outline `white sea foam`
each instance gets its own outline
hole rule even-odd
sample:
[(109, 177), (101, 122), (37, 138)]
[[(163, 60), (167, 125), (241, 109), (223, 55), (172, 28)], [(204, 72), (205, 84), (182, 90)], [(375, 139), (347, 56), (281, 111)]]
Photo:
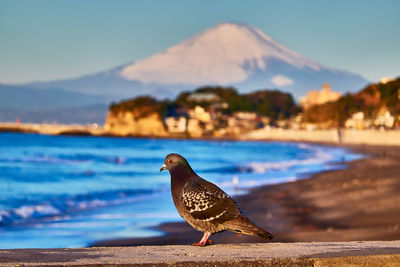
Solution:
[(110, 222), (95, 222), (91, 221), (93, 222), (60, 222), (48, 224), (38, 223), (33, 225), (33, 227), (38, 228), (88, 228), (105, 227), (126, 226), (130, 223), (128, 222), (114, 222), (116, 221)]
[[(48, 202), (35, 205), (25, 205), (9, 210), (0, 210), (0, 225), (10, 224), (32, 218), (50, 217), (56, 216), (54, 221), (57, 221), (57, 218), (69, 218), (61, 215), (66, 213), (78, 211), (94, 209), (109, 206), (115, 206), (121, 204), (128, 204), (142, 199), (148, 197), (154, 193), (153, 191), (143, 191), (124, 192), (118, 192), (104, 193), (104, 195), (98, 197), (104, 197), (111, 193), (110, 199), (106, 200), (106, 199), (95, 198), (86, 200), (78, 199), (81, 197), (77, 196), (69, 199), (57, 199), (52, 202)], [(88, 198), (93, 197), (89, 195)]]
[(46, 203), (47, 204), (43, 204), (34, 206), (23, 206), (19, 208), (13, 210), (13, 212), (21, 218), (27, 218), (32, 217), (36, 214), (39, 214), (43, 216), (50, 215), (56, 215), (60, 213), (60, 211), (51, 205)]
[(298, 160), (296, 159), (287, 161), (275, 162), (251, 162), (244, 165), (243, 170), (250, 170), (256, 173), (264, 173), (270, 170), (286, 170), (291, 167), (296, 166), (305, 166), (315, 164), (323, 164), (334, 158), (331, 155), (322, 151), (322, 149), (317, 149), (312, 157), (304, 159)]

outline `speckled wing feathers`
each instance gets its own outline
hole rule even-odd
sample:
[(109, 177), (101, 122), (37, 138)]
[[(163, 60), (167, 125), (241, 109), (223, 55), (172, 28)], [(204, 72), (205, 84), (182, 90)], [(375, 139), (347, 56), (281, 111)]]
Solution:
[(186, 186), (183, 191), (182, 196), (183, 207), (194, 219), (219, 224), (232, 219), (240, 215), (240, 211), (234, 200), (213, 184), (203, 179), (195, 181)]

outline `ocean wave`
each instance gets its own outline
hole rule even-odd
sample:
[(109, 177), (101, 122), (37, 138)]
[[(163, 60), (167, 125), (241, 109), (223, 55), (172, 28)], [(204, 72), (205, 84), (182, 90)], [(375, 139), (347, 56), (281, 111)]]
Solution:
[(87, 159), (71, 158), (63, 158), (58, 156), (54, 156), (38, 154), (36, 155), (28, 156), (24, 156), (17, 158), (0, 158), (1, 162), (20, 163), (30, 163), (34, 164), (39, 163), (39, 164), (43, 163), (54, 164), (78, 164), (90, 162), (91, 160)]
[(128, 189), (124, 190), (116, 190), (101, 192), (96, 192), (88, 194), (82, 194), (71, 196), (61, 196), (42, 203), (23, 205), (13, 209), (5, 210), (0, 210), (0, 226), (4, 226), (16, 223), (22, 223), (29, 220), (53, 216), (58, 216), (73, 212), (80, 211), (121, 204), (130, 203), (137, 200), (138, 197), (152, 194), (157, 192), (155, 190), (141, 189), (131, 190), (133, 189)]
[(213, 168), (200, 170), (197, 172), (202, 173), (235, 173), (242, 172), (242, 170), (240, 166), (223, 166), (225, 167)]
[(142, 163), (146, 163), (163, 162), (164, 158), (152, 157), (141, 157), (116, 155), (88, 154), (83, 153), (77, 154), (53, 154), (36, 153), (28, 155), (23, 155), (19, 157), (0, 157), (0, 162), (5, 162), (23, 164), (40, 164), (45, 163), (55, 165), (72, 165), (92, 163), (103, 163), (115, 165), (125, 165)]
[(297, 166), (302, 166), (318, 164), (323, 164), (333, 160), (333, 156), (320, 150), (316, 150), (314, 154), (310, 157), (303, 159), (295, 159), (287, 161), (275, 162), (251, 162), (244, 165), (240, 167), (241, 171), (244, 172), (265, 173), (271, 170), (286, 170), (292, 167)]
[(223, 173), (227, 174), (244, 173), (265, 173), (271, 170), (286, 170), (292, 167), (298, 166), (302, 166), (318, 164), (323, 164), (328, 162), (334, 159), (332, 155), (323, 151), (323, 149), (319, 149), (308, 146), (307, 148), (310, 153), (306, 158), (302, 159), (295, 159), (286, 161), (272, 162), (251, 162), (240, 165), (235, 165), (225, 166), (200, 170), (199, 173)]
[[(276, 184), (284, 182), (292, 182), (297, 180), (297, 178), (292, 176), (288, 176), (290, 177), (286, 177), (282, 178), (283, 177), (270, 178), (266, 180), (238, 180), (238, 183), (236, 184), (232, 181), (226, 181), (218, 183), (217, 183), (221, 188), (225, 188), (229, 190), (233, 188), (233, 189), (237, 188), (237, 190), (244, 190), (243, 193), (247, 192), (247, 189), (251, 188), (265, 185)], [(235, 194), (237, 192), (233, 191), (234, 195)]]

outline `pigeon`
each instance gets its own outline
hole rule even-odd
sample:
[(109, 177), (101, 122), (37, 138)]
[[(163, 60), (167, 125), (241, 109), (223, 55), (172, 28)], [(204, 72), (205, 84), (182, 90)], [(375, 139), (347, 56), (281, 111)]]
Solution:
[(269, 240), (273, 238), (272, 234), (264, 230), (253, 223), (243, 214), (238, 205), (231, 197), (216, 185), (202, 178), (195, 173), (185, 158), (178, 154), (172, 153), (167, 155), (160, 171), (167, 170), (170, 172), (171, 180), (171, 190), (173, 201), (179, 214), (194, 228), (204, 233), (202, 239), (197, 243), (192, 244), (195, 246), (204, 246), (213, 244), (214, 242), (208, 238), (212, 235), (211, 234), (223, 231), (228, 231), (250, 235), (257, 235), (264, 239)]

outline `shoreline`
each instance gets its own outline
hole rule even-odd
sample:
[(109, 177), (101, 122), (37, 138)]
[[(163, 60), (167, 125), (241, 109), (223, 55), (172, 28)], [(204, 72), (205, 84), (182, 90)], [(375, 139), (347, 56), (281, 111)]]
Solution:
[(5, 132), (12, 132), (26, 134), (56, 135), (73, 136), (88, 136), (99, 137), (122, 138), (170, 139), (187, 140), (244, 141), (271, 141), (294, 142), (301, 142), (317, 144), (326, 144), (343, 146), (354, 145), (394, 146), (400, 146), (400, 130), (389, 130), (385, 131), (373, 130), (365, 130), (343, 129), (339, 131), (337, 129), (317, 130), (311, 130), (297, 129), (299, 130), (276, 128), (260, 129), (236, 135), (217, 136), (209, 135), (211, 136), (192, 137), (185, 134), (153, 135), (120, 135), (107, 131), (102, 127), (96, 124), (90, 125), (69, 125), (57, 124), (5, 123), (0, 123), (0, 133)]
[[(313, 174), (309, 177), (292, 182), (262, 186), (251, 189), (247, 194), (234, 197), (246, 215), (257, 224), (272, 233), (275, 237), (271, 242), (350, 241), (373, 240), (400, 240), (400, 147), (361, 145), (335, 145), (331, 143), (319, 143), (323, 145), (343, 147), (350, 150), (354, 153), (363, 154), (365, 158), (346, 163), (346, 169), (324, 171)], [(153, 228), (165, 234), (161, 236), (142, 238), (131, 238), (106, 240), (94, 242), (91, 246), (123, 246), (191, 244), (201, 238), (202, 233), (195, 230), (185, 222), (171, 222), (161, 224)], [(212, 235), (212, 240), (219, 244), (264, 242), (261, 238), (227, 232)]]

